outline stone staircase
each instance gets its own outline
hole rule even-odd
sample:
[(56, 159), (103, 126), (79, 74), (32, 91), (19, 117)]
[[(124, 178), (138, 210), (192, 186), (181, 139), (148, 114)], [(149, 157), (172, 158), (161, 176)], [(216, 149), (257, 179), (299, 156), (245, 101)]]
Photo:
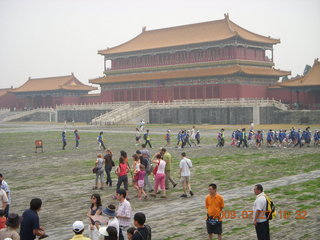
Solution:
[(2, 118), (2, 122), (7, 122), (17, 120), (21, 118), (29, 116), (35, 113), (42, 112), (54, 112), (55, 110), (51, 108), (39, 108), (35, 109), (26, 111), (16, 112), (10, 112), (6, 117)]
[(124, 104), (122, 105), (117, 107), (113, 110), (102, 115), (93, 119), (92, 118), (91, 124), (94, 125), (111, 125), (116, 123), (114, 119), (120, 114), (122, 114), (126, 112), (130, 109), (130, 104)]

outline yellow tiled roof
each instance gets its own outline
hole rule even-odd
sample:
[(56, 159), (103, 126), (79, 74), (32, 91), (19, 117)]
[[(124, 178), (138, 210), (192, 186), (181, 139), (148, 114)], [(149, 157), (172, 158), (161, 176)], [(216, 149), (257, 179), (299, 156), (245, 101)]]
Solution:
[(176, 79), (181, 79), (200, 77), (219, 76), (236, 74), (237, 73), (241, 73), (249, 75), (270, 76), (283, 76), (292, 74), (286, 71), (277, 70), (272, 68), (268, 68), (247, 66), (233, 65), (233, 66), (210, 68), (203, 68), (183, 70), (167, 71), (156, 72), (142, 73), (137, 73), (118, 75), (109, 75), (104, 77), (93, 79), (88, 81), (95, 84), (100, 84), (120, 82), (125, 82), (144, 81), (153, 80)]
[(11, 90), (13, 89), (10, 88), (6, 88), (4, 89), (0, 89), (0, 97), (6, 94), (7, 93)]
[(279, 84), (280, 86), (285, 87), (295, 87), (314, 86), (320, 86), (320, 61), (317, 59), (316, 58), (312, 67), (309, 71), (305, 76), (290, 80), (284, 82)]
[(202, 43), (207, 42), (214, 42), (229, 39), (237, 36), (248, 41), (270, 44), (275, 44), (280, 42), (280, 40), (256, 34), (245, 29), (232, 22), (225, 13), (225, 18), (220, 20), (213, 21), (193, 24), (173, 27), (148, 31), (144, 30), (137, 36), (129, 41), (117, 46), (103, 50), (97, 52), (102, 55), (136, 51), (169, 47)]
[(44, 78), (40, 78), (34, 79), (29, 78), (29, 80), (20, 87), (15, 89), (9, 92), (17, 93), (22, 92), (32, 92), (45, 91), (62, 90), (87, 91), (96, 90), (97, 88), (86, 85), (82, 83), (72, 74), (73, 75)]

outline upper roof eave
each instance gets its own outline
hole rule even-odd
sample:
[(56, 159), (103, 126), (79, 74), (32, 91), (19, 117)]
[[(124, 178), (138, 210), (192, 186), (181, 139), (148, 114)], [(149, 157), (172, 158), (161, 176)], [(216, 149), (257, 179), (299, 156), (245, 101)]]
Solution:
[(249, 31), (241, 27), (229, 20), (229, 16), (226, 14), (224, 19), (213, 21), (179, 26), (148, 31), (144, 30), (138, 35), (132, 39), (120, 45), (102, 50), (98, 50), (98, 54), (104, 55), (130, 52), (171, 47), (188, 45), (207, 42), (214, 42), (229, 39), (235, 36), (245, 39), (244, 40), (266, 44), (275, 44), (280, 43), (280, 39), (276, 39), (260, 35)]

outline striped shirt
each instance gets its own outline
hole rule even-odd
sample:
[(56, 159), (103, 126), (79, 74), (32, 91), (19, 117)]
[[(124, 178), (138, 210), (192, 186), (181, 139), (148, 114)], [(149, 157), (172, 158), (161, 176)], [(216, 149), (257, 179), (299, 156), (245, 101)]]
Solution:
[(130, 226), (131, 222), (131, 206), (129, 202), (125, 199), (122, 203), (120, 201), (119, 206), (117, 212), (117, 216), (125, 216), (129, 218), (126, 218), (118, 217), (119, 225), (125, 227)]

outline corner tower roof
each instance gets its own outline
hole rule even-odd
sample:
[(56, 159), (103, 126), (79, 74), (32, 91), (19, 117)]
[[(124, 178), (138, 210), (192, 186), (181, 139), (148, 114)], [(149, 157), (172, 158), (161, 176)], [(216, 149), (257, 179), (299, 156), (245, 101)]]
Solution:
[(144, 27), (141, 33), (134, 38), (120, 45), (103, 50), (98, 51), (99, 54), (104, 55), (138, 51), (145, 50), (179, 46), (209, 42), (213, 42), (225, 40), (237, 37), (254, 42), (266, 44), (275, 44), (280, 43), (280, 40), (256, 34), (245, 29), (239, 26), (230, 20), (228, 14), (225, 14), (225, 19), (199, 23), (166, 28), (146, 31)]
[(320, 63), (319, 59), (315, 59), (314, 63), (312, 67), (306, 75), (301, 77), (289, 80), (279, 84), (279, 86), (284, 87), (305, 87), (320, 86)]

